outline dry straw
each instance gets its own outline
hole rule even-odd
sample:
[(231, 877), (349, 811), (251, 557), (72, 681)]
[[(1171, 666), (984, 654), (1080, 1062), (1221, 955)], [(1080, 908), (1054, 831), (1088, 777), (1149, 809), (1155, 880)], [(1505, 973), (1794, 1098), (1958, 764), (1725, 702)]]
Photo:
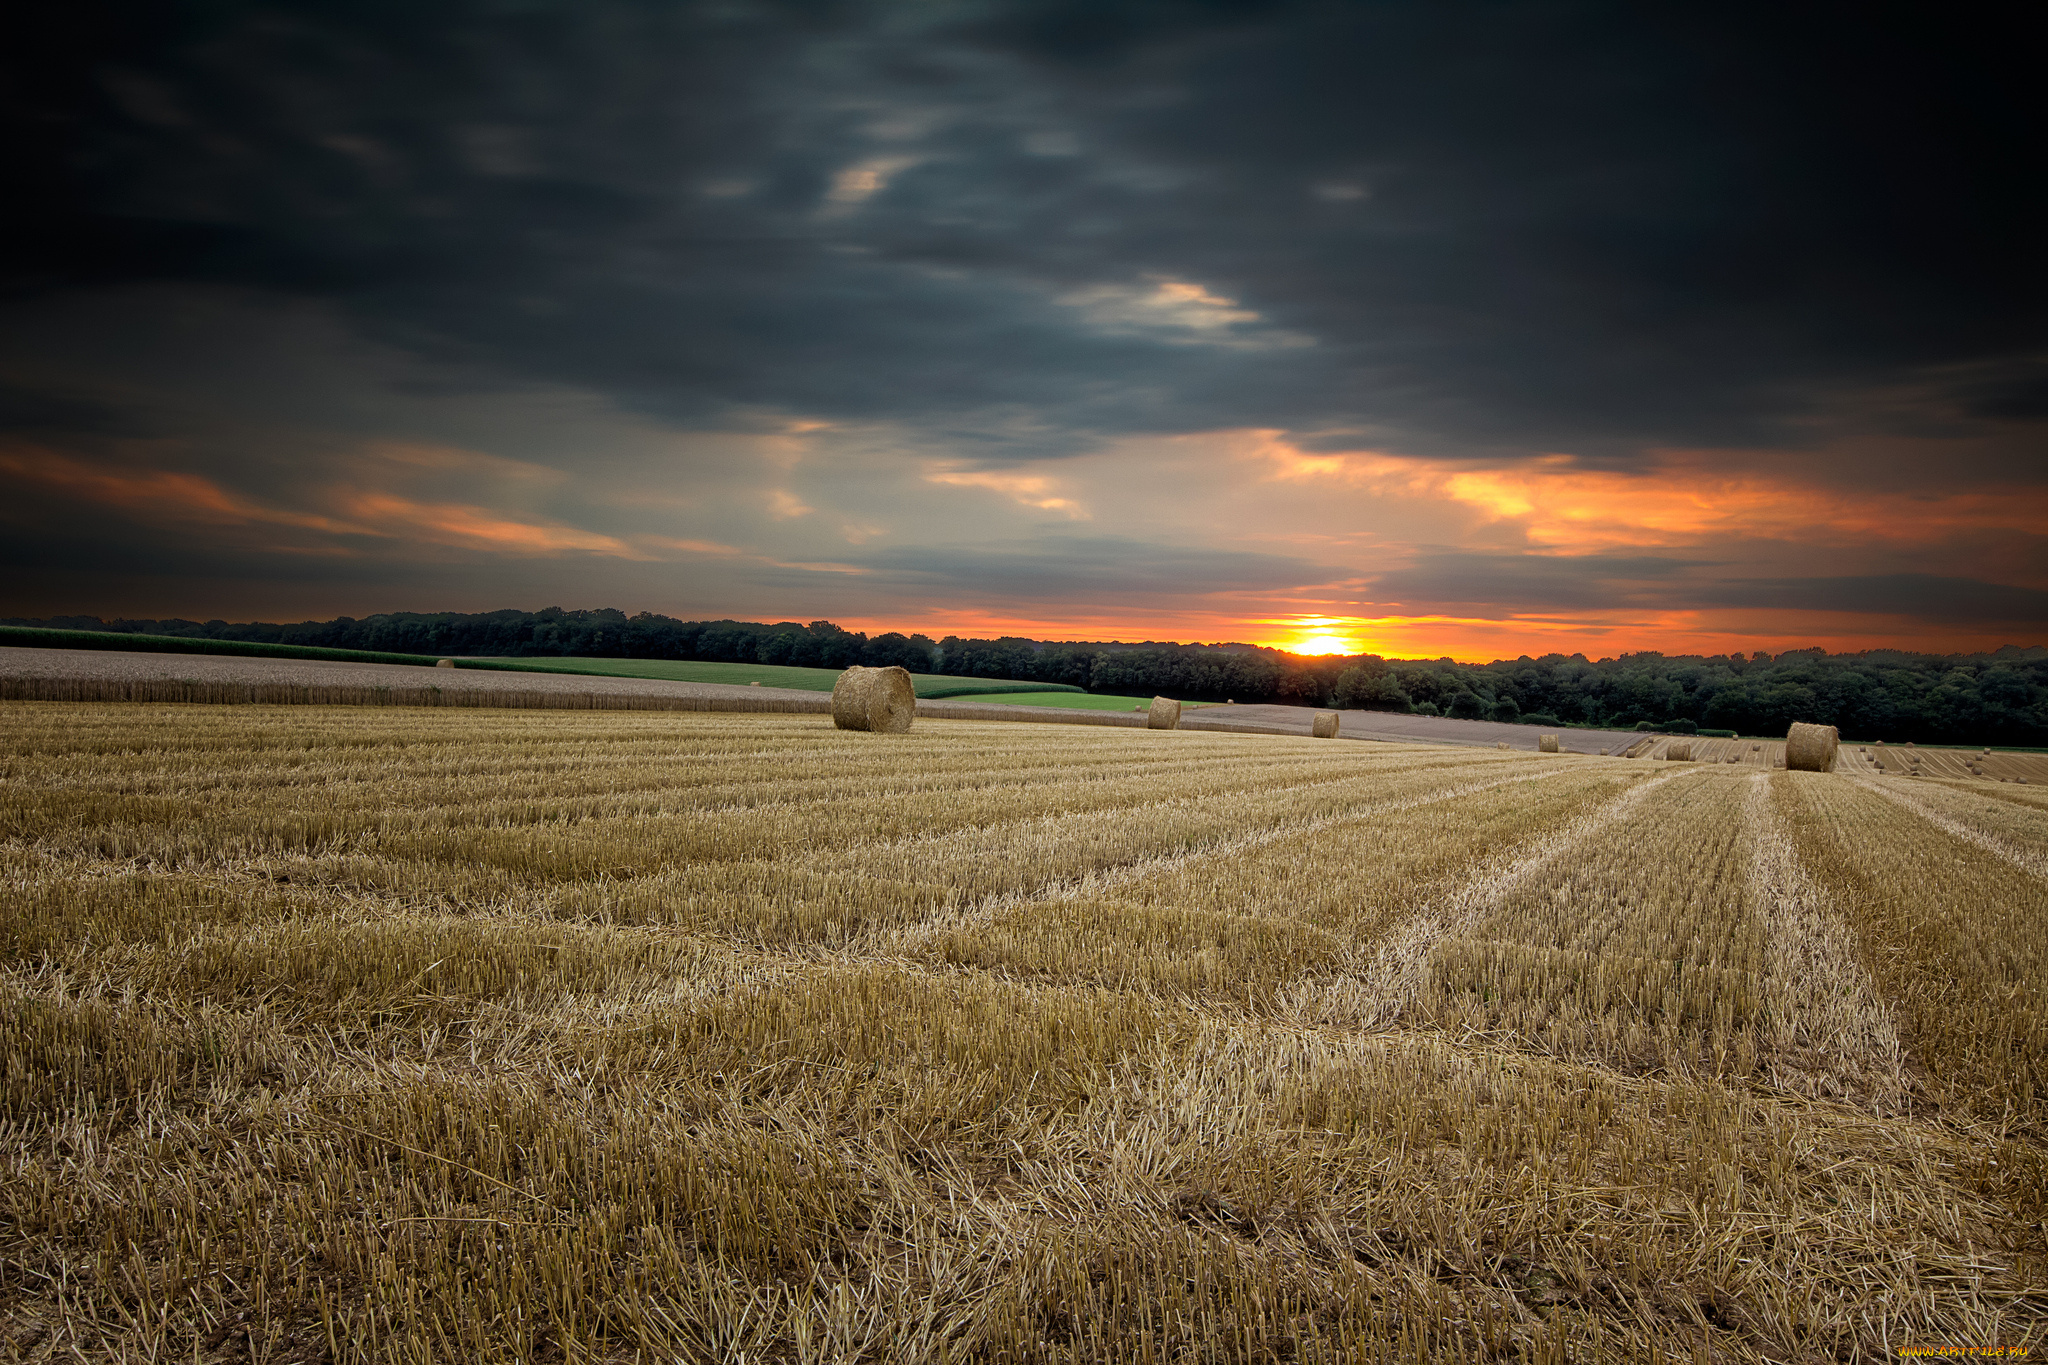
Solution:
[(1559, 736), (1555, 734), (1544, 734), (1539, 737), (1539, 751), (1543, 753), (1556, 753), (1560, 752)]
[(832, 711), (836, 728), (847, 730), (897, 734), (909, 731), (915, 712), (915, 694), (909, 673), (900, 666), (877, 668), (854, 666), (845, 670), (835, 684), (832, 697)]
[(439, 668), (454, 669), (456, 666), (455, 660), (451, 658), (442, 658), (437, 660), (435, 667)]
[(1506, 741), (1498, 741), (1496, 745), (1497, 749), (1504, 750), (1509, 750), (1511, 747)]
[(1839, 733), (1836, 727), (1798, 722), (1794, 722), (1787, 733), (1785, 766), (1792, 771), (1831, 772), (1834, 768), (1839, 741)]
[(1315, 713), (1312, 723), (1312, 736), (1318, 738), (1337, 738), (1339, 729), (1339, 713), (1332, 711)]
[(1692, 761), (1693, 755), (1693, 747), (1691, 741), (1675, 741), (1669, 745), (1665, 756), (1668, 761)]
[(1146, 728), (1153, 729), (1173, 730), (1177, 728), (1181, 711), (1181, 703), (1161, 696), (1155, 696), (1150, 705)]
[(832, 709), (826, 696), (682, 696), (629, 693), (574, 693), (516, 689), (317, 685), (199, 681), (186, 679), (22, 678), (0, 677), (0, 701), (145, 703), (185, 703), (205, 705), (273, 705), (580, 710), (635, 710), (681, 712), (823, 714)]

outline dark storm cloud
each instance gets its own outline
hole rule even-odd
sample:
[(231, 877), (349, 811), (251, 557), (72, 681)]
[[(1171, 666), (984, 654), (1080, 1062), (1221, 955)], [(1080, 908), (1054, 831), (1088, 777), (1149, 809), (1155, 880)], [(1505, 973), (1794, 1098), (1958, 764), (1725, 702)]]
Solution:
[(1828, 578), (1761, 579), (1719, 584), (1706, 596), (1706, 605), (1885, 614), (1986, 624), (2016, 624), (2035, 631), (2048, 626), (2048, 591), (1946, 576), (1909, 573)]
[(2008, 625), (2035, 632), (2048, 627), (2048, 591), (1959, 577), (1917, 573), (1790, 577), (1736, 577), (1731, 564), (1633, 555), (1530, 556), (1445, 551), (1423, 554), (1408, 568), (1376, 576), (1370, 589), (1371, 604), (1411, 612), (1479, 610), (1489, 612), (1597, 611), (1625, 604), (1656, 611), (1694, 611), (1733, 608), (1888, 616), (1985, 625)]
[(1680, 559), (1622, 555), (1540, 556), (1478, 553), (1444, 550), (1421, 553), (1408, 567), (1374, 576), (1369, 592), (1369, 605), (1412, 612), (1479, 609), (1504, 612), (1583, 611), (1627, 602), (1665, 607), (1686, 590), (1678, 580), (1694, 565)]
[[(1270, 425), (1449, 456), (1554, 449), (1625, 460), (1647, 446), (1777, 440), (1843, 394), (1948, 367), (2001, 364), (2048, 350), (2035, 178), (2044, 148), (2024, 21), (2014, 9), (1632, 9), (1567, 5), (478, 4), (64, 7), (39, 10), (11, 89), (16, 201), (6, 266), (17, 294), (174, 279), (331, 299), (387, 341), (523, 379), (580, 384), (673, 417), (708, 420), (748, 407), (943, 429), (988, 458), (1072, 449), (1090, 433)], [(1176, 318), (1146, 296), (1159, 280), (1191, 282), (1256, 319)], [(1972, 384), (1956, 397), (1965, 416), (2033, 417), (2036, 391)]]

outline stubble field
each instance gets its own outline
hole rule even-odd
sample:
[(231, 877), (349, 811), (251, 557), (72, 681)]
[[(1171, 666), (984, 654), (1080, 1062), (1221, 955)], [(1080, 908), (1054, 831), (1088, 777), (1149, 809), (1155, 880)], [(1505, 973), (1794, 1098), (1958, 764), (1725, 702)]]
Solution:
[(0, 730), (0, 1359), (214, 1361), (1854, 1361), (1935, 1346), (2048, 1346), (2048, 809), (2038, 789), (1979, 779), (1790, 773), (1757, 766), (1327, 742), (1271, 736), (925, 721), (906, 737), (836, 732), (816, 716), (4, 703)]

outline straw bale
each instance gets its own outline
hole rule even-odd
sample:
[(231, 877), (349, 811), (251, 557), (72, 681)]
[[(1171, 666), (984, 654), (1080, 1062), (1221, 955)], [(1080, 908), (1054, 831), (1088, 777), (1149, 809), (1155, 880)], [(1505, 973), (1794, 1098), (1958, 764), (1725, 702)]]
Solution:
[(1177, 728), (1181, 710), (1180, 702), (1156, 695), (1150, 705), (1147, 723), (1147, 729), (1173, 730)]
[(1786, 744), (1786, 767), (1791, 770), (1818, 772), (1830, 772), (1834, 769), (1840, 735), (1836, 727), (1796, 722), (1789, 727)]
[(1496, 747), (1501, 750), (1509, 750), (1511, 747), (1506, 741), (1498, 741)]
[(1539, 735), (1539, 752), (1546, 753), (1556, 753), (1560, 752), (1559, 736), (1555, 734)]
[(1689, 741), (1673, 741), (1667, 748), (1665, 756), (1668, 761), (1681, 761), (1690, 762), (1693, 758), (1693, 744)]
[(1319, 738), (1337, 738), (1339, 728), (1339, 713), (1333, 711), (1316, 713), (1312, 722), (1312, 736)]
[(456, 666), (455, 660), (451, 658), (442, 658), (437, 660), (435, 667), (439, 668), (454, 669)]
[(915, 711), (915, 694), (909, 673), (900, 666), (877, 668), (854, 666), (845, 670), (836, 681), (832, 698), (834, 724), (840, 729), (881, 733), (903, 733), (910, 730)]

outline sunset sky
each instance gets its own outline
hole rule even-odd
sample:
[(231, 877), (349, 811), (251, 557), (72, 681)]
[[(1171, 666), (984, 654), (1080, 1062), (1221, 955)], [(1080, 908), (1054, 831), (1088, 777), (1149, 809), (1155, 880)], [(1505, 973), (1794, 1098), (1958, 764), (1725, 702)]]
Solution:
[(1942, 651), (2048, 643), (2048, 265), (2040, 21), (2015, 7), (965, 1), (261, 3), (46, 6), (9, 41), (0, 298), (0, 614), (279, 619), (557, 605), (975, 635), (1257, 642), (1432, 658), (1891, 646)]

